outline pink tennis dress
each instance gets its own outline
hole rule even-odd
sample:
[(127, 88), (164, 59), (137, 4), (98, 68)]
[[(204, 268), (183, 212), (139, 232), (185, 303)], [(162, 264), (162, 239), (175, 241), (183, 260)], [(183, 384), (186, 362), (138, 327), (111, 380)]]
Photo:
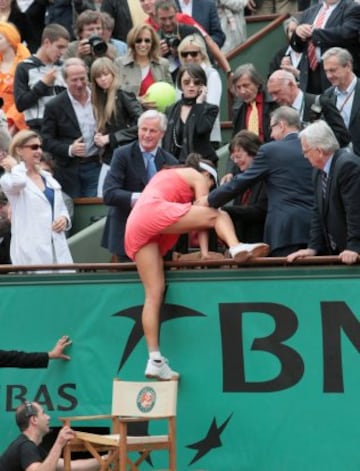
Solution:
[(162, 256), (176, 244), (180, 234), (162, 234), (161, 232), (169, 226), (176, 222), (190, 210), (194, 196), (193, 191), (185, 180), (181, 177), (176, 169), (163, 169), (155, 175), (147, 185), (136, 203), (129, 216), (127, 221), (125, 233), (125, 249), (128, 256), (133, 260), (137, 252), (144, 246), (149, 243), (154, 241), (158, 243)]

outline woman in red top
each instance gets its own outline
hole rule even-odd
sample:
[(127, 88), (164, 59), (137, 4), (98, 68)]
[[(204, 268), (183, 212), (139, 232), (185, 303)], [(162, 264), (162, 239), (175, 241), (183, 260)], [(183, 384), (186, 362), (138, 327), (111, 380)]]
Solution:
[(207, 195), (209, 191), (217, 182), (216, 169), (210, 161), (203, 160), (199, 154), (190, 154), (184, 166), (163, 169), (155, 174), (145, 188), (128, 217), (125, 234), (125, 249), (129, 257), (135, 260), (140, 278), (144, 286), (145, 298), (142, 314), (142, 323), (149, 353), (149, 357), (145, 372), (147, 377), (163, 380), (178, 379), (179, 375), (168, 366), (167, 361), (160, 353), (159, 340), (159, 316), (165, 288), (165, 279), (163, 267), (163, 256), (176, 242), (179, 235), (193, 230), (200, 231), (199, 240), (202, 257), (207, 259), (207, 229), (214, 228), (217, 234), (228, 246), (231, 257), (244, 261), (253, 256), (267, 256), (269, 249), (268, 245), (262, 243), (252, 244), (239, 243), (235, 233), (234, 227), (228, 214), (220, 210), (201, 206), (193, 205), (193, 201)]
[(122, 89), (126, 91), (135, 93), (141, 103), (145, 108), (149, 107), (154, 108), (154, 103), (147, 102), (145, 95), (148, 89), (153, 83), (161, 81), (173, 84), (169, 69), (169, 64), (168, 60), (160, 56), (160, 45), (158, 36), (152, 27), (146, 24), (142, 24), (134, 27), (130, 30), (127, 37), (128, 51), (128, 55), (115, 59), (120, 69), (120, 74)]

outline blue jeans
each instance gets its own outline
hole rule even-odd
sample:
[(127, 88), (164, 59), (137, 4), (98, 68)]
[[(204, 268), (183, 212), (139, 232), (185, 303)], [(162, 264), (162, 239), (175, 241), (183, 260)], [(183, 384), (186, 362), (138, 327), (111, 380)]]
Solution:
[(79, 167), (80, 192), (80, 197), (97, 197), (97, 192), (98, 182), (101, 166), (101, 164), (97, 162), (90, 162), (88, 163), (80, 164)]

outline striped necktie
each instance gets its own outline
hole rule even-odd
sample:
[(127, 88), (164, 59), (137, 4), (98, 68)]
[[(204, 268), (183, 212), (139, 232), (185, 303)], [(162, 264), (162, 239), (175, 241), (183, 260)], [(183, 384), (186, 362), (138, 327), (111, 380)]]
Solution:
[(323, 199), (325, 200), (327, 195), (328, 179), (329, 178), (327, 173), (325, 171), (321, 171), (321, 186)]
[[(316, 52), (316, 47), (311, 40), (310, 40), (308, 44), (307, 54), (308, 56), (309, 66), (312, 71), (315, 71), (318, 66), (319, 63)], [(322, 27), (324, 25), (326, 14), (328, 10), (328, 7), (325, 3), (322, 8), (321, 8), (315, 21), (313, 27), (314, 29), (318, 29)]]

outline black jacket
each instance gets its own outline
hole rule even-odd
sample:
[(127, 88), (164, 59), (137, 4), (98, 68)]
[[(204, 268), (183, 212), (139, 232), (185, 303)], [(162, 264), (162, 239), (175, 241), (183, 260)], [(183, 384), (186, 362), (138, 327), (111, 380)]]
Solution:
[(34, 353), (28, 353), (20, 351), (10, 351), (0, 350), (0, 367), (28, 368), (46, 368), (49, 362), (49, 358), (48, 353), (44, 352)]
[(124, 91), (119, 89), (116, 96), (116, 119), (114, 115), (111, 120), (107, 125), (104, 133), (109, 134), (110, 140), (109, 144), (105, 146), (102, 158), (103, 163), (110, 164), (113, 152), (119, 145), (127, 144), (136, 140), (137, 138), (137, 120), (143, 111), (141, 106), (134, 93)]
[[(208, 103), (194, 104), (191, 109), (183, 129), (183, 136), (178, 143), (179, 137), (176, 137), (180, 120), (180, 114), (182, 103), (180, 100), (165, 110), (168, 120), (168, 125), (164, 136), (162, 145), (165, 150), (176, 156), (181, 163), (185, 162), (186, 158), (190, 152), (195, 152), (200, 153), (203, 157), (210, 160), (216, 164), (218, 157), (210, 141), (210, 135), (219, 110), (218, 106)], [(177, 145), (182, 145), (181, 150)]]
[[(311, 233), (309, 248), (315, 249), (318, 254), (336, 254), (341, 252), (346, 249), (360, 253), (360, 215), (359, 206), (360, 184), (360, 160), (346, 150), (339, 149), (334, 155), (330, 168), (327, 192), (325, 200), (323, 198), (321, 178), (321, 174), (320, 170), (315, 170), (313, 178), (315, 189), (315, 202), (311, 226)], [(329, 233), (336, 245), (335, 251), (330, 246)]]

